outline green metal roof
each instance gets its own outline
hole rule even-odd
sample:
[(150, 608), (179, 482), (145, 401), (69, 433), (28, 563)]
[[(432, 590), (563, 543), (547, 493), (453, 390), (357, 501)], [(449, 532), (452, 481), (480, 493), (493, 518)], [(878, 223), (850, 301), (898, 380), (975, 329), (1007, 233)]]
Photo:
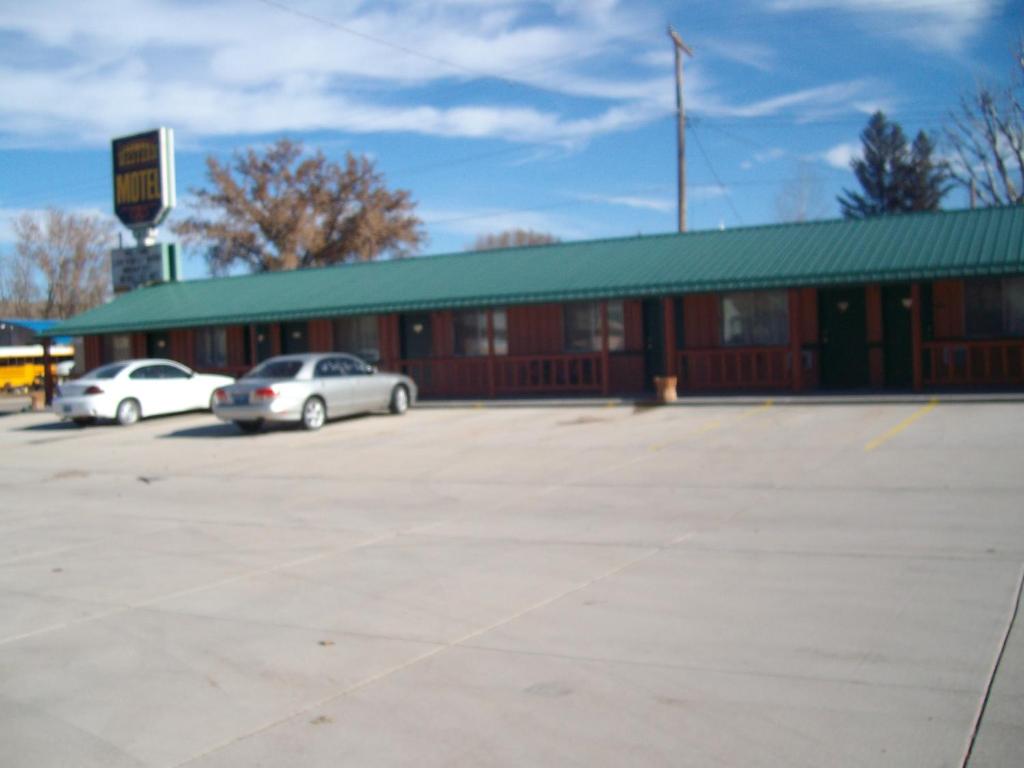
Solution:
[(812, 286), (1024, 273), (1024, 206), (900, 215), (859, 221), (840, 220), (589, 241), (438, 256), (162, 284), (132, 291), (46, 331), (46, 335), (73, 335), (432, 309), (803, 286)]

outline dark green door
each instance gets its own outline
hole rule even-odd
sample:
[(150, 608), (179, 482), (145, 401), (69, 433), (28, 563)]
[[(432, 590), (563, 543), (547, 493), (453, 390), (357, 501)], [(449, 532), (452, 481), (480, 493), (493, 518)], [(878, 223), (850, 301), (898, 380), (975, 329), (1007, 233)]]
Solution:
[(147, 358), (170, 358), (170, 352), (169, 335), (165, 332), (151, 332), (146, 335)]
[(255, 334), (255, 341), (256, 363), (261, 362), (273, 355), (273, 345), (270, 326), (265, 324), (259, 324), (254, 326)]
[(828, 389), (853, 389), (867, 386), (869, 379), (868, 358), (866, 336), (866, 311), (865, 292), (863, 288), (837, 288), (819, 290), (819, 313), (821, 348), (821, 387)]
[(246, 366), (253, 366), (273, 355), (273, 344), (270, 338), (270, 326), (261, 324), (253, 326), (246, 326), (244, 333), (246, 362)]
[(884, 285), (882, 291), (883, 315), (883, 343), (885, 382), (887, 387), (908, 388), (912, 386), (913, 380), (911, 314), (911, 284)]
[(665, 356), (663, 307), (660, 299), (645, 299), (642, 305), (643, 318), (645, 389), (653, 390), (653, 377), (665, 375), (664, 360)]
[(308, 334), (308, 324), (304, 321), (296, 322), (283, 322), (280, 329), (282, 354), (294, 354), (309, 352)]
[(402, 315), (400, 327), (400, 350), (403, 359), (416, 359), (427, 358), (432, 355), (432, 340), (431, 317), (429, 313), (412, 313)]

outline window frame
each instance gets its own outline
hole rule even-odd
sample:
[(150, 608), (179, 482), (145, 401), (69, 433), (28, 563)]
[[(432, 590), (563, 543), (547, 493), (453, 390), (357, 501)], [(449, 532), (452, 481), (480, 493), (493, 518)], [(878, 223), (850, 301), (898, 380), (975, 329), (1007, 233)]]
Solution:
[[(134, 358), (133, 334), (127, 333), (104, 334), (103, 354), (105, 359), (104, 363), (115, 363), (130, 360)], [(117, 348), (123, 344), (124, 349), (120, 350)]]
[[(493, 355), (498, 356), (508, 356), (507, 310), (503, 307), (487, 309), (454, 310), (452, 314), (452, 347), (454, 356), (470, 358), (475, 357), (485, 357), (491, 355), (491, 337), (493, 336)], [(474, 322), (473, 336), (462, 336), (462, 330), (467, 326), (460, 321), (471, 318)], [(488, 332), (488, 316), (490, 312), (493, 334)], [(467, 341), (473, 342), (469, 345), (461, 343)], [(473, 345), (478, 351), (471, 352)]]
[[(780, 289), (724, 292), (718, 295), (719, 325), (719, 342), (722, 347), (784, 347), (790, 343), (790, 311), (788, 290)], [(740, 333), (728, 336), (727, 323), (740, 320)], [(736, 309), (736, 314), (727, 317), (726, 302), (731, 302)], [(779, 310), (779, 316), (773, 316), (775, 310)], [(769, 306), (773, 301), (777, 303), (775, 307)], [(768, 332), (760, 333), (764, 328)]]
[[(564, 304), (562, 310), (563, 351), (567, 354), (590, 354), (603, 352), (602, 304), (607, 304), (608, 324), (608, 353), (626, 352), (625, 316), (624, 301), (620, 299), (615, 300), (574, 302)], [(585, 331), (579, 338), (589, 338), (589, 343), (575, 344), (570, 327), (574, 320), (586, 314), (586, 328), (579, 327), (571, 329), (573, 332), (581, 330)]]
[[(331, 325), (332, 337), (332, 351), (353, 355), (373, 365), (381, 360), (379, 315), (349, 315), (334, 318)], [(356, 330), (355, 336), (358, 340), (356, 349), (350, 344), (342, 344), (342, 336), (349, 335), (339, 332), (342, 324), (353, 323), (360, 327)], [(366, 342), (370, 341), (372, 335), (372, 345), (367, 346)]]
[[(963, 326), (965, 338), (973, 340), (988, 340), (1006, 338), (1024, 338), (1024, 275), (1010, 275), (1010, 276), (970, 278), (964, 280), (963, 309)], [(999, 327), (993, 330), (980, 330), (972, 329), (972, 318), (975, 326), (979, 325), (977, 315), (972, 316), (972, 309), (978, 303), (969, 301), (969, 294), (972, 289), (982, 289), (987, 285), (996, 288), (997, 298), (995, 309), (988, 307), (989, 312), (998, 313)]]
[[(227, 328), (223, 326), (209, 326), (195, 329), (195, 362), (197, 367), (216, 368), (227, 368), (229, 361), (229, 354), (227, 334)], [(217, 353), (207, 357), (206, 353), (212, 350)]]

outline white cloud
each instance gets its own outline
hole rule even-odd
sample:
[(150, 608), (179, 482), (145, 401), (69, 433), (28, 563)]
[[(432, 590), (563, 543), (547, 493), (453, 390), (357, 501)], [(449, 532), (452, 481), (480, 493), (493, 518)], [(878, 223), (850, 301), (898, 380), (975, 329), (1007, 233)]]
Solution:
[[(164, 123), (195, 135), (247, 134), (293, 130), (403, 131), (445, 136), (496, 137), (522, 141), (577, 142), (651, 121), (672, 105), (671, 73), (610, 78), (592, 64), (617, 55), (624, 41), (635, 40), (652, 18), (639, 4), (605, 0), (559, 3), (553, 15), (545, 2), (442, 0), (431, 4), (400, 0), (385, 5), (317, 0), (287, 6), (295, 11), (249, 0), (194, 2), (106, 0), (101, 11), (75, 0), (42, 0), (29, 4), (0, 6), (0, 31), (34, 53), (32, 65), (0, 64), (0, 136), (6, 144), (35, 144), (70, 136), (93, 144), (135, 127)], [(504, 82), (501, 101), (479, 101), (470, 88), (459, 102), (437, 100), (426, 87), (456, 88), (467, 81)], [(540, 90), (592, 103), (538, 107), (531, 104)]]
[(849, 110), (853, 100), (869, 88), (869, 81), (858, 79), (790, 92), (746, 104), (727, 104), (712, 98), (702, 101), (699, 111), (711, 116), (724, 116), (746, 118), (756, 118), (776, 115), (793, 108), (802, 108), (802, 118), (810, 120), (815, 118), (833, 114), (838, 110)]
[(724, 197), (729, 194), (728, 188), (724, 186), (715, 184), (710, 185), (687, 185), (687, 201), (703, 201), (716, 199)]
[(608, 205), (621, 206), (635, 209), (648, 210), (663, 213), (675, 211), (678, 203), (674, 199), (639, 196), (579, 195), (579, 199)]
[(725, 38), (701, 38), (697, 50), (701, 53), (707, 52), (711, 55), (721, 59), (741, 64), (765, 72), (774, 69), (777, 57), (774, 49), (763, 44)]
[(765, 5), (770, 11), (789, 12), (809, 10), (829, 10), (849, 13), (863, 25), (874, 33), (909, 40), (925, 50), (937, 49), (950, 51), (959, 49), (980, 30), (983, 24), (1002, 5), (1002, 0), (766, 0)]
[(815, 159), (822, 160), (830, 166), (842, 170), (849, 170), (851, 161), (860, 158), (862, 148), (860, 143), (847, 142), (839, 144), (815, 156)]
[(756, 166), (766, 164), (785, 157), (787, 153), (785, 149), (778, 147), (774, 147), (755, 153), (750, 159), (742, 161), (740, 164), (741, 169), (746, 170), (750, 170)]
[(422, 208), (417, 212), (431, 231), (442, 232), (472, 240), (478, 236), (519, 228), (552, 234), (564, 240), (586, 239), (593, 236), (593, 232), (581, 227), (579, 222), (561, 214), (540, 210), (506, 210), (491, 208), (430, 209)]

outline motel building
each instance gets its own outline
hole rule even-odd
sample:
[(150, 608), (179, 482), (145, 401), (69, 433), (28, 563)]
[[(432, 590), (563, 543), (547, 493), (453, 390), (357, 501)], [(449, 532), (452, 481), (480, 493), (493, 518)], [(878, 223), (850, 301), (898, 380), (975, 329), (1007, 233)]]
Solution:
[(424, 398), (489, 398), (543, 396), (634, 396), (650, 390), (655, 376), (676, 376), (679, 395), (752, 392), (779, 393), (873, 390), (921, 391), (1024, 388), (1024, 206), (899, 215), (858, 221), (841, 220), (599, 240), (160, 284), (134, 290), (46, 331), (43, 335), (83, 337), (86, 368), (131, 357), (169, 357), (200, 370), (238, 376), (271, 355), (311, 351), (351, 351), (383, 368), (411, 375)]

